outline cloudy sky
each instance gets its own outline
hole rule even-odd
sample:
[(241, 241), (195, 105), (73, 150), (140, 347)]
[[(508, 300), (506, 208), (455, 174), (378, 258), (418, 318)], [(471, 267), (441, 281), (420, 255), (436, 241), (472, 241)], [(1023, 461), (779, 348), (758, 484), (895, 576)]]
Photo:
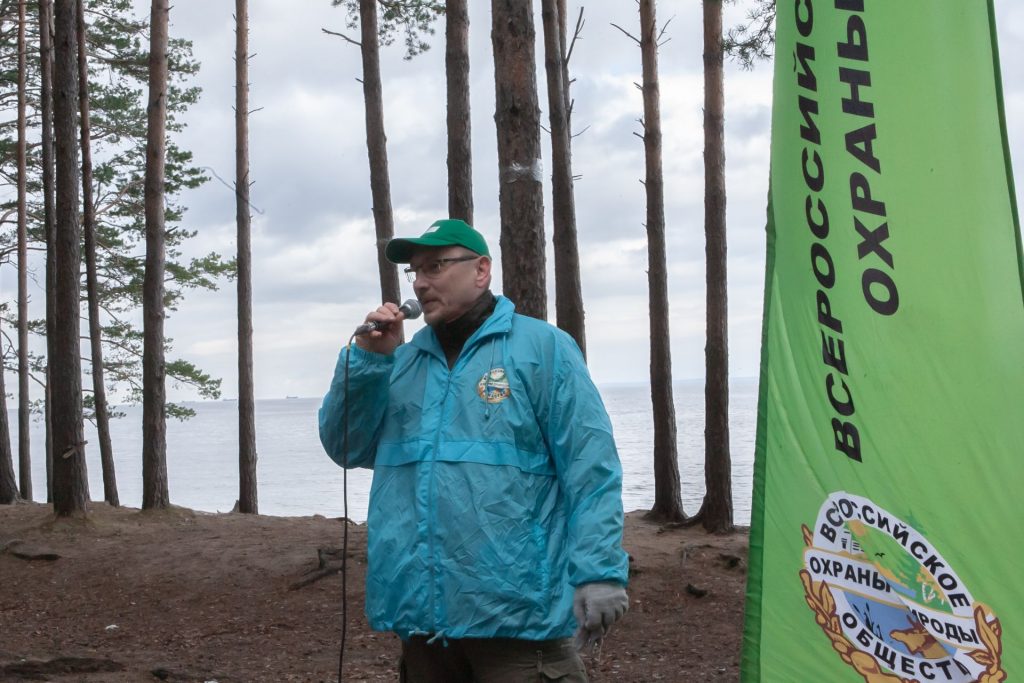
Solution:
[[(253, 229), (256, 397), (317, 396), (325, 391), (338, 349), (380, 295), (377, 282), (358, 49), (320, 29), (345, 30), (345, 13), (325, 0), (250, 0), (251, 98), (251, 134)], [(591, 371), (598, 383), (644, 380), (648, 374), (648, 330), (642, 144), (638, 137), (640, 57), (638, 48), (610, 24), (637, 31), (638, 17), (633, 2), (601, 2), (586, 5), (586, 27), (573, 56), (575, 129), (588, 128), (573, 143), (577, 214)], [(673, 366), (677, 380), (703, 376), (704, 318), (701, 26), (699, 2), (662, 2), (659, 19), (673, 18), (660, 56)], [(730, 365), (733, 376), (757, 376), (765, 248), (764, 223), (769, 153), (771, 64), (763, 64), (750, 73), (728, 66), (726, 92), (729, 261)], [(446, 212), (445, 94), (442, 23), (432, 51), (406, 62), (401, 44), (383, 50), (382, 67), (393, 207), (398, 235), (415, 235)], [(233, 85), (233, 1), (175, 2), (171, 14), (171, 35), (191, 39), (202, 68), (197, 81), (204, 93), (188, 117), (182, 144), (194, 152), (196, 161), (230, 183), (234, 178)], [(476, 225), (498, 253), (497, 169), (489, 3), (471, 2), (471, 75)], [(175, 352), (224, 380), (224, 397), (236, 396), (235, 285), (226, 282), (219, 292), (191, 294), (167, 324)], [(1019, 167), (1024, 160), (1024, 3), (996, 0), (1010, 147)], [(234, 192), (215, 179), (184, 197), (188, 227), (199, 231), (190, 252), (233, 254), (235, 246)], [(745, 1), (727, 8), (727, 26), (742, 18)], [(412, 296), (411, 286), (403, 280), (404, 297)], [(544, 203), (550, 220), (549, 186)], [(546, 137), (542, 156), (551, 159)], [(538, 84), (545, 83), (540, 63)]]

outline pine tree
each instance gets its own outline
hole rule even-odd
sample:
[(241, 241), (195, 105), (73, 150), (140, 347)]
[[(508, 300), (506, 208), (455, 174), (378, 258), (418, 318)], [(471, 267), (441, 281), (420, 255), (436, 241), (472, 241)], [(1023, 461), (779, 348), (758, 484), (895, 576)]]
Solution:
[(737, 60), (744, 68), (752, 69), (756, 61), (772, 58), (775, 42), (775, 28), (776, 6), (775, 0), (753, 0), (752, 6), (748, 11), (745, 21), (730, 29), (723, 41), (723, 52)]
[(54, 247), (55, 285), (55, 309), (53, 355), (50, 360), (54, 457), (53, 466), (53, 505), (58, 517), (85, 514), (89, 497), (82, 419), (80, 344), (80, 245), (76, 110), (78, 104), (76, 16), (75, 2), (65, 1), (56, 4), (54, 10), (54, 137), (56, 146), (55, 203), (56, 242)]
[(143, 374), (143, 509), (166, 508), (170, 504), (166, 462), (166, 406), (164, 326), (165, 219), (164, 210), (168, 73), (168, 40), (169, 0), (152, 0), (150, 28), (149, 77), (149, 93), (145, 179), (146, 254), (143, 303), (144, 331)]
[(447, 112), (446, 121), (447, 131), (448, 209), (449, 217), (461, 219), (473, 225), (472, 164), (470, 102), (469, 19), (467, 0), (447, 0), (445, 12), (446, 18), (446, 84)]
[(641, 32), (639, 40), (620, 27), (616, 27), (641, 46), (643, 114), (642, 120), (646, 170), (644, 182), (647, 204), (646, 224), (648, 247), (648, 269), (651, 358), (650, 364), (654, 435), (653, 465), (655, 486), (655, 502), (647, 516), (657, 521), (680, 522), (686, 518), (682, 504), (678, 461), (677, 428), (673, 398), (667, 274), (660, 104), (660, 89), (658, 77), (658, 49), (661, 33), (657, 29), (655, 0), (639, 0)]
[[(20, 498), (15, 477), (7, 410), (0, 410), (0, 504), (5, 505), (17, 502)], [(0, 362), (0, 396), (6, 396), (3, 362)], [(2, 349), (0, 349), (0, 361), (3, 355)]]
[(540, 119), (535, 69), (520, 66), (534, 64), (535, 38), (532, 3), (528, 0), (492, 0), (492, 41), (495, 63), (496, 121), (499, 171), (499, 208), (500, 214), (503, 293), (515, 303), (517, 312), (544, 320), (547, 316), (544, 221), (541, 168)]
[(239, 430), (239, 489), (238, 508), (240, 512), (256, 514), (258, 510), (257, 473), (252, 338), (253, 333), (252, 310), (250, 192), (248, 122), (249, 111), (248, 96), (248, 0), (236, 0), (236, 112), (236, 205), (238, 264), (237, 290), (238, 314)]
[(582, 352), (586, 356), (585, 321), (581, 281), (571, 158), (571, 133), (569, 125), (569, 112), (567, 74), (567, 48), (564, 34), (565, 20), (560, 13), (566, 9), (555, 0), (542, 0), (542, 10), (552, 155), (552, 213), (555, 272), (556, 321), (558, 326), (572, 336)]
[[(96, 215), (96, 285), (103, 356), (102, 370), (108, 391), (116, 391), (124, 403), (141, 402), (141, 334), (133, 320), (142, 300), (142, 264), (139, 253), (145, 233), (142, 217), (146, 111), (140, 86), (146, 79), (146, 47), (142, 42), (148, 23), (134, 19), (131, 0), (89, 0), (85, 8), (90, 106), (90, 146), (94, 165), (93, 198), (88, 209)], [(182, 190), (206, 182), (205, 174), (192, 166), (191, 155), (175, 145), (173, 137), (182, 127), (174, 118), (197, 100), (199, 90), (186, 84), (198, 68), (187, 41), (171, 40), (168, 107), (167, 222), (167, 270), (166, 297), (169, 310), (176, 310), (189, 288), (216, 288), (221, 277), (233, 273), (234, 264), (215, 254), (188, 260), (181, 259), (181, 248), (196, 234), (183, 225), (184, 211), (176, 199)], [(52, 224), (52, 143), (28, 145), (28, 235), (30, 252), (47, 244), (48, 224)], [(50, 93), (51, 85), (39, 81), (52, 69), (43, 69), (36, 59), (28, 63), (28, 128), (42, 128), (41, 138), (49, 139), (51, 96), (40, 98), (40, 91)], [(203, 398), (218, 397), (220, 383), (189, 363), (176, 360), (168, 363), (168, 377), (174, 382), (195, 387)], [(0, 120), (0, 178), (15, 178), (13, 105), (0, 97), (0, 108), (10, 108), (12, 118)], [(0, 59), (0, 69), (14, 71), (9, 61), (17, 54), (13, 33), (0, 32)], [(97, 395), (91, 384), (83, 399), (87, 417), (95, 419), (102, 435), (101, 416), (95, 409)], [(34, 382), (45, 384), (46, 357), (30, 355), (30, 368)], [(49, 42), (49, 32), (38, 33), (38, 21), (28, 25), (30, 41)], [(192, 410), (169, 403), (168, 414), (188, 418)], [(44, 323), (30, 320), (29, 333), (45, 336)], [(14, 241), (0, 231), (0, 253), (4, 253)], [(47, 326), (53, 320), (52, 303), (48, 303)], [(49, 45), (41, 45), (40, 55), (50, 55)], [(48, 12), (49, 2), (40, 2), (40, 12)], [(41, 411), (43, 402), (35, 401), (32, 409)], [(17, 324), (16, 317), (6, 316), (11, 327)], [(173, 345), (168, 338), (165, 344), (169, 354)], [(17, 6), (11, 0), (0, 8)], [(86, 374), (93, 374), (90, 361)]]
[(727, 309), (725, 149), (724, 136), (724, 55), (722, 47), (722, 0), (703, 0), (704, 32), (704, 71), (705, 89), (704, 126), (706, 270), (706, 305), (705, 444), (705, 476), (706, 492), (702, 506), (697, 515), (705, 529), (712, 532), (726, 532), (733, 528), (733, 516), (729, 430), (728, 324)]
[(361, 36), (360, 45), (362, 64), (366, 137), (370, 171), (370, 179), (381, 291), (381, 301), (386, 302), (398, 302), (401, 297), (397, 267), (386, 259), (384, 248), (394, 235), (394, 223), (392, 207), (384, 119), (384, 109), (379, 56), (376, 0), (359, 0), (359, 9)]
[(382, 2), (379, 7), (377, 0), (332, 0), (333, 6), (344, 6), (348, 13), (348, 24), (349, 29), (360, 28), (360, 41), (355, 41), (341, 34), (336, 34), (359, 46), (362, 60), (362, 79), (364, 95), (366, 132), (379, 274), (382, 302), (398, 302), (401, 297), (397, 267), (388, 261), (385, 255), (386, 244), (393, 237), (394, 228), (384, 120), (384, 108), (378, 48), (391, 44), (399, 31), (405, 32), (406, 60), (430, 48), (420, 34), (433, 34), (432, 21), (443, 9), (443, 4), (422, 0), (409, 0), (405, 2)]
[(19, 390), (18, 402), (19, 424), (19, 467), (22, 484), (22, 495), (27, 501), (32, 499), (30, 434), (29, 355), (28, 285), (27, 184), (27, 141), (26, 136), (27, 76), (26, 7), (24, 2), (18, 2), (18, 27), (17, 50), (18, 57), (17, 110), (17, 239), (18, 261), (18, 368)]
[(54, 429), (53, 423), (52, 393), (50, 365), (56, 353), (54, 345), (56, 334), (56, 281), (55, 248), (56, 243), (54, 146), (53, 119), (53, 66), (54, 62), (53, 19), (53, 0), (38, 0), (38, 26), (40, 61), (40, 98), (39, 107), (41, 123), (41, 189), (43, 196), (43, 216), (41, 241), (45, 244), (45, 286), (46, 311), (45, 332), (47, 345), (45, 372), (45, 461), (47, 502), (53, 502)]

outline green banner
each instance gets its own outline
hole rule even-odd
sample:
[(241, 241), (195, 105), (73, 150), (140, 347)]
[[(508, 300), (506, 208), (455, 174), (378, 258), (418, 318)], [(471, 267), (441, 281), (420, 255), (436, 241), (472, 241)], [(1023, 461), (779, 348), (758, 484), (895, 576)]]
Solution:
[(778, 4), (764, 329), (742, 681), (778, 683), (865, 681), (872, 683), (1024, 680), (1024, 501), (1024, 274), (1011, 168), (1007, 148), (992, 3), (903, 0), (797, 0)]

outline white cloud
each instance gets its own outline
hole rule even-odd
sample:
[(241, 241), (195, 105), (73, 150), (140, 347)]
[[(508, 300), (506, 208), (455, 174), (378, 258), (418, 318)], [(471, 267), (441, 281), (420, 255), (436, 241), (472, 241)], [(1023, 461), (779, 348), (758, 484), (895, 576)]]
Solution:
[[(257, 395), (316, 395), (324, 390), (343, 338), (379, 299), (365, 142), (359, 50), (319, 29), (344, 30), (344, 13), (325, 0), (291, 3), (251, 0), (252, 106), (264, 108), (251, 117), (253, 204), (264, 212), (255, 216), (253, 245)], [(591, 368), (597, 381), (644, 380), (648, 373), (647, 267), (642, 142), (634, 136), (642, 112), (639, 49), (608, 23), (634, 31), (637, 19), (633, 3), (603, 3), (586, 7), (586, 28), (573, 56), (575, 130), (589, 129), (574, 140), (577, 216)], [(704, 314), (701, 27), (699, 2), (661, 9), (662, 22), (676, 12), (659, 55), (674, 372), (679, 379), (703, 374)], [(735, 375), (756, 376), (759, 362), (772, 71), (767, 63), (745, 72), (727, 63), (726, 100), (731, 366)], [(446, 210), (443, 50), (443, 30), (434, 38), (435, 48), (410, 62), (403, 61), (400, 44), (382, 51), (385, 117), (396, 233), (415, 235)], [(233, 174), (233, 27), (229, 3), (183, 3), (172, 9), (173, 34), (194, 39), (205, 94), (190, 114), (185, 146), (230, 184)], [(489, 237), (500, 278), (493, 80), (488, 3), (473, 3), (471, 18), (473, 159), (477, 226)], [(226, 396), (234, 395), (234, 284), (226, 283), (219, 292), (192, 294), (169, 323), (179, 351), (223, 378)], [(996, 6), (1011, 155), (1024, 160), (1024, 7), (1003, 1)], [(234, 244), (234, 194), (216, 181), (184, 197), (190, 225), (201, 230), (196, 254), (215, 249), (229, 256)], [(545, 126), (547, 105), (541, 50), (537, 50), (540, 105)], [(726, 26), (743, 18), (744, 5), (726, 5)], [(549, 142), (542, 140), (546, 176), (550, 173)]]

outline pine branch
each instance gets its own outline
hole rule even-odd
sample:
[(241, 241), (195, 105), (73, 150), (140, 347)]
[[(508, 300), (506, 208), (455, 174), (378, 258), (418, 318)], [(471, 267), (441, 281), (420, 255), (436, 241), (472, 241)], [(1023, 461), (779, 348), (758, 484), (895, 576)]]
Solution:
[(565, 58), (566, 66), (568, 65), (572, 55), (574, 47), (578, 39), (580, 39), (582, 29), (585, 23), (583, 16), (584, 8), (581, 6), (572, 40), (571, 41)]
[(325, 28), (321, 28), (322, 32), (326, 34), (331, 35), (342, 38), (349, 43), (356, 46), (361, 48), (361, 42), (353, 39), (342, 33), (329, 30)]
[(611, 23), (611, 27), (612, 26), (620, 31), (635, 42), (639, 47), (642, 42), (633, 35), (620, 26), (614, 23)]

